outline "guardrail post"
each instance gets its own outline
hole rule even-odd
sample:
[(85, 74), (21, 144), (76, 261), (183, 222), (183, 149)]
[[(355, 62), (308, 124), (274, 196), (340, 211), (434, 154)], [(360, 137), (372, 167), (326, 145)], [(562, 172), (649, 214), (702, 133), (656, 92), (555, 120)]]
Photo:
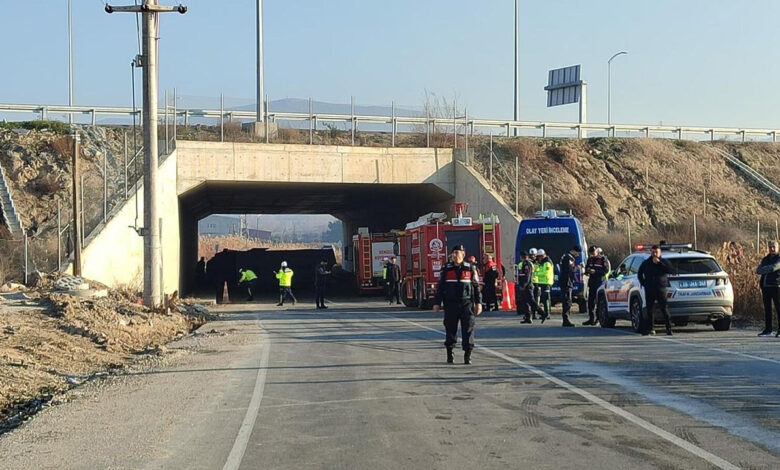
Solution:
[(47, 115), (46, 111), (46, 107), (41, 107), (40, 110), (40, 115), (41, 115), (40, 119), (42, 120), (46, 120)]
[(350, 122), (351, 124), (351, 145), (354, 146), (355, 144), (355, 128), (356, 124), (355, 111), (355, 107), (354, 96), (351, 96), (350, 102), (351, 116)]
[(96, 110), (93, 108), (91, 111), (91, 124), (93, 127), (96, 126)]
[(745, 143), (746, 139), (746, 134), (745, 130), (741, 130), (741, 139), (742, 143)]
[(547, 137), (547, 127), (546, 123), (544, 123), (541, 125), (542, 129), (542, 137), (545, 138)]
[(493, 188), (493, 137), (491, 133), (490, 137), (489, 158), (489, 186), (492, 191)]
[(395, 147), (395, 134), (396, 130), (395, 123), (395, 105), (393, 100), (391, 103), (391, 147)]
[(614, 138), (615, 138), (616, 130), (616, 128), (613, 124), (610, 129), (611, 133), (611, 137)]
[(509, 137), (510, 137), (510, 123), (507, 122), (506, 125), (506, 136)]
[(645, 134), (645, 138), (649, 138), (650, 136), (650, 134), (649, 127), (645, 127), (644, 130)]
[(682, 140), (682, 128), (678, 128), (677, 131), (678, 136), (678, 140)]
[(186, 129), (188, 126), (188, 124), (189, 110), (185, 109), (184, 112), (184, 125)]
[(773, 131), (772, 134), (772, 140), (773, 142), (777, 142), (776, 135), (776, 131)]
[(710, 137), (711, 142), (714, 142), (714, 129), (710, 129), (709, 131)]
[(578, 139), (582, 139), (583, 135), (582, 125), (578, 125), (576, 126), (577, 132), (577, 137)]
[(263, 122), (264, 120), (265, 140), (265, 144), (269, 143), (269, 136), (268, 113), (268, 95), (266, 94), (264, 98), (264, 115)]
[(309, 107), (309, 145), (313, 145), (313, 109), (312, 100), (310, 97), (308, 101)]
[(431, 127), (430, 115), (430, 111), (426, 105), (426, 148), (430, 148)]
[(220, 141), (224, 143), (224, 95), (222, 92), (220, 95)]

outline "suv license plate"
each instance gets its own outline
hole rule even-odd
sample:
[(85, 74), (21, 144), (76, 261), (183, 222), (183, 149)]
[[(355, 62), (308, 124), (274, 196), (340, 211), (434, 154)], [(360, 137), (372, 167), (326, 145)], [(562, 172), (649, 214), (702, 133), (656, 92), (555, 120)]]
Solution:
[(692, 280), (688, 281), (679, 281), (679, 284), (680, 288), (702, 288), (707, 287), (707, 281), (705, 280)]

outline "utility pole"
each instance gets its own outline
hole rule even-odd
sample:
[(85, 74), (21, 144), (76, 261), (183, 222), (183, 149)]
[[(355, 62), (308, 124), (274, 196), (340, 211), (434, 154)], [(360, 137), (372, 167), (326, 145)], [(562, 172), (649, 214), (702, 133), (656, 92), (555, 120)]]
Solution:
[(142, 32), (143, 42), (141, 64), (143, 72), (144, 174), (144, 226), (140, 232), (144, 238), (144, 304), (153, 309), (161, 305), (161, 252), (157, 192), (157, 175), (159, 163), (157, 126), (158, 118), (157, 33), (158, 13), (174, 12), (186, 13), (188, 7), (181, 5), (175, 6), (162, 6), (157, 4), (157, 0), (143, 0), (142, 5), (120, 6), (113, 6), (106, 4), (105, 9), (107, 13), (119, 12), (142, 13)]
[(71, 134), (73, 142), (72, 173), (72, 222), (74, 231), (73, 258), (73, 276), (81, 276), (82, 273), (81, 266), (82, 226), (81, 221), (81, 194), (80, 181), (81, 177), (80, 172), (79, 158), (80, 148), (79, 150), (80, 136), (78, 133)]

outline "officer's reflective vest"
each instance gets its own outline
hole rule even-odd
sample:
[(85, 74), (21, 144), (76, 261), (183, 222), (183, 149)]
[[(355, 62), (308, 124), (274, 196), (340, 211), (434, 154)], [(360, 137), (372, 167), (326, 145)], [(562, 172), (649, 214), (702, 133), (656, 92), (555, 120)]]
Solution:
[(239, 280), (239, 283), (245, 282), (249, 282), (257, 279), (257, 277), (255, 273), (251, 270), (248, 269), (243, 271)]
[(543, 261), (537, 265), (535, 265), (534, 277), (535, 279), (534, 283), (538, 285), (543, 285), (552, 286), (554, 282), (554, 265), (549, 257), (545, 257)]
[(388, 267), (387, 264), (384, 264), (383, 267), (382, 275), (382, 279), (385, 280), (387, 279), (387, 271)]
[(279, 287), (291, 287), (292, 280), (294, 272), (289, 268), (284, 268), (279, 270), (275, 277), (279, 280)]
[(541, 276), (542, 264), (534, 262), (532, 262), (533, 268), (532, 282), (536, 285), (538, 285), (542, 284), (541, 280)]

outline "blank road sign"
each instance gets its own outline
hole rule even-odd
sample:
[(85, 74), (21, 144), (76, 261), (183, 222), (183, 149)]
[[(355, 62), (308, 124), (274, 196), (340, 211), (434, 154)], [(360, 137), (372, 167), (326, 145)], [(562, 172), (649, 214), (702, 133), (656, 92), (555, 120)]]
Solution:
[(563, 105), (579, 102), (581, 93), (582, 82), (580, 78), (580, 65), (565, 67), (548, 71), (548, 84), (545, 88), (548, 92), (548, 107)]

